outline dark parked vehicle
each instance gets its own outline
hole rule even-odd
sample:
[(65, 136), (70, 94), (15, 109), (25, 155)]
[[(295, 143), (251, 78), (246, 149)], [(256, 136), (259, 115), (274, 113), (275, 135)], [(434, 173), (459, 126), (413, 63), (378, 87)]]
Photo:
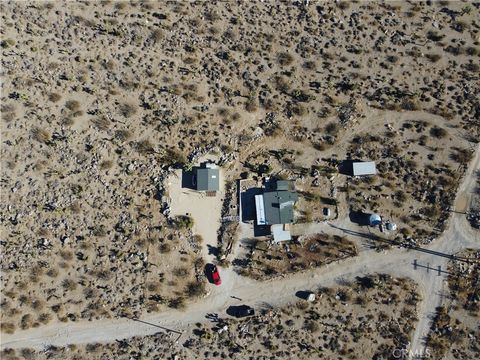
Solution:
[(240, 318), (254, 315), (255, 313), (254, 309), (252, 307), (245, 305), (241, 305), (239, 306), (230, 306), (227, 310), (227, 314), (235, 317)]

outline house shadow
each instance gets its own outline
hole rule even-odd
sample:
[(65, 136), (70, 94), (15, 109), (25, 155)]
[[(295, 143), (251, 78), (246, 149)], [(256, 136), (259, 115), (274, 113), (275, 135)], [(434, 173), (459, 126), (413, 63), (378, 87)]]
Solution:
[(260, 237), (267, 236), (271, 235), (271, 226), (269, 225), (257, 225), (255, 222), (254, 227), (254, 237)]
[(244, 222), (254, 221), (256, 216), (255, 199), (255, 195), (259, 195), (263, 193), (263, 188), (251, 188), (246, 191), (240, 194), (241, 198), (241, 204), (242, 217), (241, 221)]
[(343, 160), (338, 166), (338, 172), (341, 174), (349, 176), (353, 176), (353, 163), (357, 161), (354, 160)]
[(195, 177), (195, 168), (190, 171), (188, 171), (182, 170), (181, 185), (182, 188), (186, 188), (195, 190), (196, 188), (194, 179)]
[(351, 222), (355, 223), (361, 226), (365, 226), (370, 224), (369, 220), (371, 215), (360, 211), (351, 211), (349, 214), (349, 218)]

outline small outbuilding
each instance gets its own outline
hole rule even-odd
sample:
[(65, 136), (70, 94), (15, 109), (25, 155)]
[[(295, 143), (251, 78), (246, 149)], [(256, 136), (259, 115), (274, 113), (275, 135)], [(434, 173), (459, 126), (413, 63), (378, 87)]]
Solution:
[(353, 176), (358, 176), (375, 175), (376, 173), (376, 167), (375, 162), (353, 162), (352, 165), (352, 172)]
[(219, 170), (216, 165), (211, 163), (207, 163), (204, 167), (195, 169), (195, 173), (196, 189), (198, 191), (219, 191)]

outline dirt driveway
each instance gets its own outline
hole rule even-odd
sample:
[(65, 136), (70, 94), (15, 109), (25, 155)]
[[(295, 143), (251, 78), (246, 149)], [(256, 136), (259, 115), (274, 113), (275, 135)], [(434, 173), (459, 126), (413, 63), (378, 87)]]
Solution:
[(194, 234), (198, 234), (203, 238), (202, 247), (202, 255), (206, 262), (212, 262), (215, 258), (215, 254), (217, 246), (217, 231), (220, 225), (221, 209), (225, 192), (223, 172), (220, 168), (220, 189), (215, 196), (206, 196), (205, 192), (201, 192), (187, 188), (182, 187), (182, 170), (177, 170), (167, 179), (167, 187), (169, 196), (171, 200), (170, 208), (172, 216), (181, 215), (187, 215), (194, 219), (194, 223), (192, 230)]

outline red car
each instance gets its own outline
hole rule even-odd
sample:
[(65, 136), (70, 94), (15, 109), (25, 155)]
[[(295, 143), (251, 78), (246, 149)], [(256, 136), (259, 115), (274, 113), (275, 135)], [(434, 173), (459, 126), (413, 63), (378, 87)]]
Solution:
[(213, 283), (218, 286), (219, 285), (221, 284), (221, 279), (218, 270), (216, 266), (215, 265), (212, 269), (211, 276)]

